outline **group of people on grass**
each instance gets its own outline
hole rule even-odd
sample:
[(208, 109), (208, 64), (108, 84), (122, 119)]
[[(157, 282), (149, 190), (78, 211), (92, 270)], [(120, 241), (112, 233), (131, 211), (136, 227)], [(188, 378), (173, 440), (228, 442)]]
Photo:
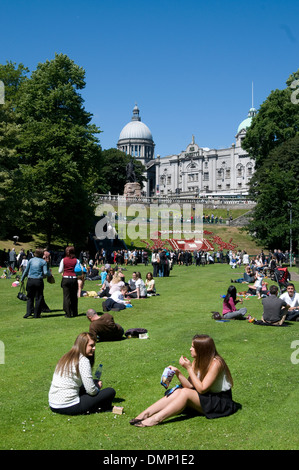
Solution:
[[(232, 399), (233, 378), (225, 361), (218, 353), (213, 340), (209, 335), (195, 335), (192, 340), (190, 351), (192, 361), (183, 356), (178, 360), (182, 370), (172, 365), (168, 366), (178, 378), (180, 385), (173, 390), (166, 392), (165, 396), (147, 408), (134, 418), (130, 420), (130, 424), (139, 427), (148, 427), (156, 425), (168, 418), (183, 412), (193, 412), (204, 415), (210, 419), (228, 416), (236, 412), (241, 406)], [(52, 412), (68, 415), (74, 415), (107, 411), (111, 411), (113, 402), (116, 392), (112, 387), (102, 388), (102, 381), (93, 378), (92, 368), (95, 361), (96, 338), (92, 332), (85, 332), (78, 335), (72, 348), (59, 361), (54, 372), (49, 392), (49, 404)]]
[[(232, 399), (233, 378), (225, 361), (217, 352), (213, 339), (206, 335), (195, 335), (192, 340), (190, 351), (192, 361), (183, 356), (179, 359), (180, 369), (170, 365), (169, 367), (178, 378), (180, 385), (166, 392), (165, 396), (147, 408), (129, 422), (136, 427), (147, 427), (156, 425), (168, 418), (183, 412), (194, 412), (205, 415), (208, 419), (226, 416), (236, 412), (241, 406)], [(49, 405), (53, 412), (71, 415), (111, 410), (116, 391), (112, 388), (103, 388), (100, 380), (93, 378), (92, 370), (95, 359), (95, 347), (98, 340), (103, 341), (121, 339), (124, 333), (123, 328), (115, 322), (111, 314), (107, 311), (100, 315), (90, 308), (87, 312), (87, 317), (90, 322), (89, 332), (79, 334), (72, 348), (59, 361), (54, 372), (49, 393)], [(267, 324), (280, 325), (287, 319), (296, 320), (299, 316), (299, 294), (295, 293), (294, 285), (289, 283), (285, 293), (278, 298), (278, 286), (270, 286), (269, 294), (263, 298), (263, 312), (262, 321)], [(140, 273), (135, 272), (129, 282), (125, 283), (123, 272), (119, 271), (112, 273), (107, 272), (101, 278), (103, 287), (111, 275), (108, 293), (106, 285), (106, 303), (109, 299), (122, 300), (121, 305), (125, 305), (133, 298), (145, 298), (150, 290), (155, 294), (155, 284), (152, 274), (148, 273), (146, 283), (142, 281)], [(22, 275), (21, 282), (28, 276), (27, 293), (28, 297), (26, 317), (34, 310), (34, 316), (39, 317), (43, 294), (43, 278), (51, 276), (51, 271), (43, 250), (36, 250), (35, 255), (28, 263)], [(65, 256), (61, 261), (59, 268), (62, 278), (61, 284), (63, 291), (63, 308), (68, 316), (78, 316), (78, 278), (74, 268), (78, 263), (73, 247), (67, 247)], [(238, 300), (235, 286), (230, 286), (223, 301), (223, 318), (230, 319), (246, 318), (247, 308), (237, 308), (242, 299)], [(288, 318), (288, 313), (293, 316)]]
[[(115, 310), (122, 310), (129, 304), (131, 299), (142, 299), (152, 295), (156, 295), (155, 281), (151, 272), (147, 273), (145, 283), (142, 279), (141, 273), (137, 271), (133, 273), (132, 278), (127, 284), (125, 278), (121, 269), (116, 270), (110, 266), (106, 268), (102, 267), (101, 274), (97, 279), (101, 280), (101, 288), (96, 297), (100, 298), (105, 296), (106, 300), (103, 304), (104, 311)], [(44, 290), (44, 278), (48, 278), (52, 277), (49, 261), (47, 257), (49, 253), (44, 250), (38, 249), (34, 252), (34, 257), (30, 259), (21, 277), (21, 283), (22, 285), (27, 277), (27, 309), (24, 318), (27, 318), (33, 315), (35, 319), (40, 317), (45, 303), (43, 294)], [(61, 281), (61, 285), (63, 293), (63, 309), (67, 318), (78, 316), (78, 298), (85, 293), (83, 289), (86, 275), (89, 271), (84, 272), (84, 267), (75, 256), (75, 250), (73, 246), (68, 246), (65, 251), (65, 255), (61, 261), (58, 270), (62, 277)]]
[[(299, 321), (299, 294), (295, 292), (294, 284), (289, 283), (285, 292), (278, 297), (278, 287), (275, 285), (271, 285), (269, 291), (269, 295), (267, 295), (262, 299), (263, 311), (261, 322), (270, 325), (282, 325), (285, 320), (290, 321)], [(252, 320), (251, 315), (247, 316), (247, 307), (236, 308), (238, 303), (243, 303), (243, 299), (237, 299), (237, 292), (235, 286), (230, 286), (225, 297), (224, 296), (222, 314), (224, 319), (247, 319)]]

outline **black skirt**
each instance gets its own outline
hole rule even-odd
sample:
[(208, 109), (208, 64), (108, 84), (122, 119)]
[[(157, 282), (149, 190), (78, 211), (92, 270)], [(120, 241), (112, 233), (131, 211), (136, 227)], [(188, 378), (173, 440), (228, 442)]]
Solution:
[(213, 419), (228, 416), (233, 414), (241, 408), (240, 404), (233, 401), (232, 398), (232, 394), (231, 389), (223, 392), (216, 393), (208, 392), (204, 394), (199, 394), (200, 403), (203, 410), (204, 415), (209, 419)]

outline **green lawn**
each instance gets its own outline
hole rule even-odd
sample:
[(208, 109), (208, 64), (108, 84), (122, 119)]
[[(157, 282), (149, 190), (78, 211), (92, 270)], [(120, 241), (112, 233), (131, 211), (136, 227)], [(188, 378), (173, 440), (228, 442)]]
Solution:
[[(47, 398), (53, 372), (58, 359), (71, 347), (77, 335), (90, 327), (84, 313), (90, 306), (101, 312), (102, 300), (82, 297), (79, 301), (79, 317), (71, 319), (64, 318), (60, 277), (54, 267), (56, 282), (53, 286), (45, 283), (45, 299), (53, 311), (39, 319), (23, 319), (26, 304), (16, 298), (18, 289), (11, 287), (12, 280), (0, 279), (1, 312), (0, 321), (0, 339), (5, 347), (5, 361), (0, 366), (0, 448), (20, 450), (68, 450), (72, 449), (93, 450), (182, 450), (219, 449), (299, 449), (298, 424), (298, 380), (299, 364), (292, 364), (292, 342), (299, 339), (299, 323), (290, 323), (288, 327), (267, 327), (254, 325), (244, 321), (216, 322), (211, 319), (211, 310), (221, 310), (222, 296), (230, 284), (230, 279), (242, 273), (243, 269), (233, 270), (227, 265), (210, 265), (205, 267), (175, 266), (169, 278), (157, 278), (159, 296), (133, 302), (133, 308), (120, 312), (114, 312), (115, 320), (126, 329), (136, 327), (148, 328), (149, 339), (128, 339), (113, 343), (98, 343), (96, 349), (96, 363), (103, 363), (103, 386), (112, 386), (117, 390), (115, 404), (125, 407), (123, 416), (110, 413), (73, 417), (67, 417), (52, 413), (48, 406)], [(189, 350), (192, 336), (197, 333), (206, 333), (213, 337), (219, 352), (226, 360), (231, 370), (235, 384), (233, 390), (234, 399), (242, 404), (242, 410), (230, 417), (212, 420), (197, 416), (189, 418), (182, 415), (153, 428), (140, 429), (129, 425), (129, 420), (154, 401), (163, 396), (164, 390), (159, 381), (164, 368), (170, 364), (178, 365), (179, 356), (183, 354), (190, 358)], [(249, 313), (260, 318), (262, 310), (260, 302), (254, 297), (244, 301)], [(85, 283), (88, 290), (97, 290), (97, 281)], [(139, 265), (143, 278), (150, 268)], [(128, 280), (134, 268), (129, 267), (125, 274)], [(294, 284), (299, 290), (299, 282)], [(239, 291), (244, 289), (239, 283)]]

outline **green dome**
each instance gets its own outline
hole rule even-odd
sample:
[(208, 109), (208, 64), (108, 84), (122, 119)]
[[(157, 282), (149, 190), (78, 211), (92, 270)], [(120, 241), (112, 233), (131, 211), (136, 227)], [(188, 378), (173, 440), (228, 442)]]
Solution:
[(256, 111), (257, 112), (255, 108), (250, 108), (249, 112), (248, 113), (248, 117), (241, 122), (238, 128), (238, 134), (242, 129), (246, 130), (250, 127), (252, 120), (252, 118), (256, 115)]

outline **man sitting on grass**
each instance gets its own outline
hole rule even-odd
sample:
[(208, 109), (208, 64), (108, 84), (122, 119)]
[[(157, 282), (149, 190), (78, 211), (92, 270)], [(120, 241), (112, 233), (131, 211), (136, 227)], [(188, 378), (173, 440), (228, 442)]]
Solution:
[(283, 293), (280, 297), (280, 299), (285, 300), (289, 306), (290, 304), (290, 307), (287, 313), (287, 315), (286, 320), (291, 321), (299, 321), (299, 294), (295, 292), (295, 289), (294, 284), (290, 283), (287, 286), (287, 292)]
[(231, 283), (245, 283), (247, 284), (251, 282), (254, 282), (255, 278), (255, 276), (253, 272), (251, 270), (250, 265), (246, 266), (245, 271), (243, 275), (243, 278), (239, 278), (235, 280), (232, 280), (231, 278)]
[(287, 313), (290, 306), (283, 300), (277, 297), (278, 287), (272, 284), (269, 291), (270, 295), (262, 299), (263, 309), (262, 322), (267, 323), (274, 325), (282, 325), (286, 318)]
[(86, 314), (87, 318), (90, 322), (89, 333), (96, 337), (98, 341), (108, 341), (119, 340), (123, 338), (124, 330), (119, 324), (115, 323), (114, 319), (112, 315), (108, 313), (104, 313), (99, 316), (94, 309), (89, 309)]

